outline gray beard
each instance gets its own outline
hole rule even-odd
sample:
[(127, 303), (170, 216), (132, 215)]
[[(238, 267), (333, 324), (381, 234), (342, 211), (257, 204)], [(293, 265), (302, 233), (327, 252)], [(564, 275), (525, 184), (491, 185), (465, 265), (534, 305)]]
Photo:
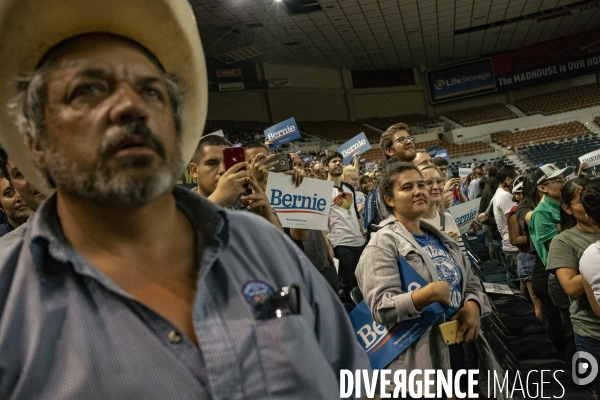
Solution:
[[(46, 155), (46, 172), (52, 179), (56, 187), (82, 198), (92, 201), (122, 205), (139, 205), (149, 203), (172, 188), (184, 169), (180, 151), (169, 160), (153, 171), (145, 171), (146, 173), (131, 173), (127, 171), (120, 173), (112, 170), (100, 159), (91, 172), (82, 171), (77, 165), (68, 161), (61, 152), (49, 149)], [(147, 157), (138, 157), (120, 167), (127, 170), (138, 169), (144, 169), (148, 170), (150, 161)]]

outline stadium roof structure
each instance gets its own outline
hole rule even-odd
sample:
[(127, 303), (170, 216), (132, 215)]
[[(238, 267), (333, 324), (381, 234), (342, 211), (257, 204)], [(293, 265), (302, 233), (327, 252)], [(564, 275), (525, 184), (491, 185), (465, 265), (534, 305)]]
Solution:
[(422, 66), (428, 68), (528, 46), (538, 43), (600, 28), (600, 0), (575, 1), (571, 0), (190, 0), (209, 56), (214, 42), (226, 34), (229, 46), (236, 46), (236, 34), (240, 35), (240, 47), (252, 45), (257, 55), (249, 59), (276, 64), (360, 70), (413, 68)]

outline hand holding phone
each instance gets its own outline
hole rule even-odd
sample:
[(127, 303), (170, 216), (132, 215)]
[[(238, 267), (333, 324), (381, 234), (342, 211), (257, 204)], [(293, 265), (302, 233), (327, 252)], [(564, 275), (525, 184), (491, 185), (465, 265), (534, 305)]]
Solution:
[(439, 325), (440, 330), (445, 344), (449, 346), (450, 345), (456, 344), (457, 336), (460, 326), (460, 322), (457, 320), (452, 320), (454, 321), (447, 322)]
[[(232, 166), (238, 163), (245, 162), (245, 150), (241, 147), (235, 147), (231, 148), (223, 148), (223, 158), (224, 162), (225, 170), (229, 170)], [(243, 170), (245, 170), (245, 166), (244, 168)]]
[[(230, 168), (239, 163), (244, 163), (244, 166), (239, 169), (241, 171), (246, 171), (245, 154), (245, 150), (241, 147), (235, 147), (231, 148), (224, 148), (223, 153), (224, 165), (227, 172)], [(244, 194), (252, 194), (252, 190), (246, 183), (245, 187), (246, 189)]]
[(275, 155), (270, 161), (275, 164), (268, 170), (271, 172), (279, 172), (288, 171), (292, 169), (293, 165), (291, 157), (288, 153), (283, 154)]
[(249, 172), (245, 170), (246, 163), (236, 163), (221, 176), (213, 193), (207, 198), (223, 207), (227, 207), (234, 203), (238, 198), (241, 195), (245, 193), (248, 185)]

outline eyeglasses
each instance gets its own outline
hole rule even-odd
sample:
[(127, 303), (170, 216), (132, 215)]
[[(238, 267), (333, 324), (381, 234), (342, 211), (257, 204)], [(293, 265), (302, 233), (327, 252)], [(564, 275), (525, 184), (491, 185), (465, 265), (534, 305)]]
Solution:
[(398, 138), (391, 143), (389, 147), (392, 147), (395, 143), (399, 142), (398, 143), (404, 144), (409, 140), (412, 142), (414, 142), (415, 138), (414, 136), (408, 136), (406, 137), (402, 137)]
[(431, 181), (426, 181), (424, 182), (426, 187), (429, 188), (431, 188), (434, 184), (438, 186), (439, 187), (444, 185), (444, 181), (442, 180), (435, 180)]
[(545, 185), (556, 183), (559, 183), (561, 185), (565, 183), (566, 181), (566, 179), (560, 178), (552, 180), (546, 182), (542, 184)]

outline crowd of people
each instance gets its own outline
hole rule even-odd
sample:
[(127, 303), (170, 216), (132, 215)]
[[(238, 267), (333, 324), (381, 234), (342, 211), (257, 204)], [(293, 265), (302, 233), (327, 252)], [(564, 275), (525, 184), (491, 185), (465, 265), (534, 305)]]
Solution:
[[(552, 342), (569, 363), (575, 351), (585, 351), (600, 359), (600, 207), (600, 180), (585, 176), (585, 164), (577, 171), (548, 164), (522, 171), (501, 161), (471, 164), (472, 173), (463, 179), (450, 174), (447, 161), (418, 148), (407, 124), (395, 123), (380, 136), (382, 163), (369, 172), (358, 154), (348, 166), (339, 152), (323, 150), (307, 156), (289, 152), (290, 168), (280, 172), (299, 187), (308, 177), (333, 182), (327, 230), (284, 228), (265, 191), (276, 155), (267, 141), (241, 133), (232, 140), (218, 135), (199, 136), (206, 114), (181, 107), (181, 102), (205, 110), (206, 76), (196, 61), (203, 57), (194, 20), (172, 9), (190, 9), (186, 0), (157, 0), (155, 9), (135, 0), (144, 12), (136, 26), (118, 12), (123, 2), (93, 10), (95, 17), (110, 12), (112, 24), (84, 29), (79, 24), (92, 16), (74, 0), (63, 5), (80, 14), (78, 19), (58, 8), (54, 18), (28, 14), (40, 35), (26, 39), (13, 57), (0, 56), (19, 75), (9, 108), (15, 121), (0, 118), (0, 212), (4, 219), (0, 227), (0, 398), (147, 398), (249, 398), (324, 399), (339, 398), (340, 370), (371, 370), (370, 363), (347, 316), (363, 298), (375, 323), (388, 326), (420, 317), (437, 305), (441, 314), (385, 368), (393, 370), (482, 368), (504, 374), (480, 328), (492, 307), (467, 253), (479, 241), (485, 257), (502, 263), (508, 283), (528, 297)], [(448, 208), (480, 198), (479, 213), (463, 235)], [(245, 161), (226, 168), (224, 154), (242, 136)], [(197, 184), (192, 191), (174, 185), (186, 161)], [(449, 320), (460, 323), (454, 344), (444, 342), (439, 326)], [(159, 23), (172, 28), (172, 48), (165, 50), (164, 35), (149, 28)], [(409, 288), (401, 268), (410, 268), (424, 282)], [(22, 20), (28, 0), (15, 0), (11, 19)], [(486, 371), (479, 371), (480, 392), (487, 394)], [(374, 216), (365, 214), (367, 201), (374, 203)], [(597, 379), (591, 388), (600, 395)], [(0, 11), (0, 24), (8, 17)]]

